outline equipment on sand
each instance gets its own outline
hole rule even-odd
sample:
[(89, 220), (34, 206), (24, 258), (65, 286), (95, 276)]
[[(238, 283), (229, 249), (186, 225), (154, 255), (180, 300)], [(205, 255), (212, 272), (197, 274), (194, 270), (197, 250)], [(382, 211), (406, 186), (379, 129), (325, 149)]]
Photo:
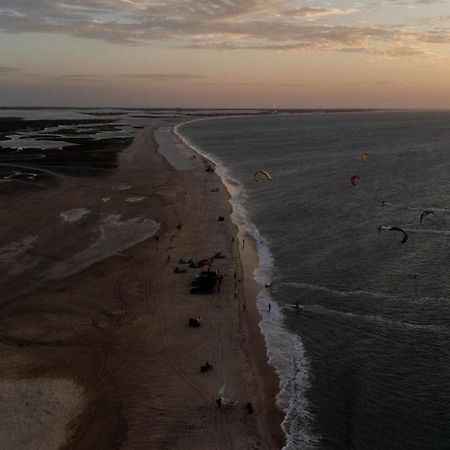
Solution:
[(228, 407), (236, 405), (239, 401), (234, 401), (225, 397), (225, 385), (223, 385), (219, 391), (218, 398), (216, 401), (219, 407)]
[(206, 362), (206, 363), (200, 366), (200, 368), (201, 372), (205, 372), (213, 369), (213, 365), (208, 362)]
[(193, 318), (189, 318), (188, 323), (189, 326), (192, 327), (200, 327), (201, 322), (201, 318), (199, 316), (197, 319)]

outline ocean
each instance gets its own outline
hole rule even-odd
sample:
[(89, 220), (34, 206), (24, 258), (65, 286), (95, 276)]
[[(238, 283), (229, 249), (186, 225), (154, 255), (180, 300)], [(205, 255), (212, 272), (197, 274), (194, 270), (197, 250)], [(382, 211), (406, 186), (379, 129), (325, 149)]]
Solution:
[[(219, 174), (238, 188), (232, 203), (239, 220), (257, 241), (261, 264), (255, 275), (262, 283), (272, 282), (272, 288), (263, 290), (258, 299), (270, 360), (280, 374), (281, 386), (277, 404), (286, 412), (284, 427), (287, 437), (286, 450), (313, 448), (324, 449), (450, 449), (450, 176), (450, 111), (381, 111), (374, 112), (289, 114), (203, 119), (183, 124), (176, 129), (184, 139), (217, 162)], [(272, 182), (262, 177), (257, 183), (252, 177), (257, 170), (267, 170), (272, 176)], [(420, 223), (420, 215), (425, 210), (434, 211)], [(401, 244), (405, 234), (390, 227), (400, 227), (409, 239)], [(266, 308), (269, 302), (273, 305), (270, 314)]]

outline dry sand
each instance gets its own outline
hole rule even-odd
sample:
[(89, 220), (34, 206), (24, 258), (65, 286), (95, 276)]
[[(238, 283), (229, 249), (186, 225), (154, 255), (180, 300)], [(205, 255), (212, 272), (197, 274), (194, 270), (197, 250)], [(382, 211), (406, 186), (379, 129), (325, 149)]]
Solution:
[[(281, 414), (275, 407), (278, 380), (267, 362), (264, 342), (257, 325), (260, 319), (256, 309), (256, 285), (250, 273), (257, 263), (255, 252), (248, 245), (242, 259), (248, 269), (244, 272), (239, 255), (237, 231), (229, 218), (230, 208), (227, 191), (210, 192), (219, 182), (217, 175), (205, 171), (206, 164), (199, 158), (195, 169), (177, 171), (157, 152), (151, 127), (138, 133), (133, 145), (122, 154), (118, 173), (106, 180), (86, 182), (80, 187), (78, 180), (67, 179), (56, 192), (26, 193), (10, 201), (9, 216), (16, 220), (21, 217), (20, 232), (10, 230), (9, 242), (16, 242), (20, 253), (22, 236), (35, 236), (36, 226), (41, 232), (31, 245), (40, 245), (39, 250), (23, 257), (39, 259), (26, 278), (13, 278), (0, 305), (0, 448), (4, 450), (21, 449), (78, 449), (82, 450), (143, 449), (276, 449), (282, 447)], [(103, 235), (95, 232), (119, 207), (122, 220), (128, 221), (138, 217), (158, 225), (157, 238), (143, 234), (133, 242), (103, 244), (102, 250), (117, 254), (100, 261), (97, 253), (91, 266), (69, 277), (50, 280), (47, 276), (64, 260), (69, 271), (70, 261), (79, 262), (77, 256), (98, 244)], [(214, 265), (224, 276), (220, 292), (213, 295), (190, 295), (188, 286), (199, 269), (189, 269), (183, 275), (172, 272), (179, 258), (207, 259), (221, 250), (227, 259), (215, 260)], [(42, 229), (43, 217), (33, 226), (29, 223), (38, 209), (37, 198), (41, 205), (41, 215), (55, 218), (55, 224), (67, 227), (65, 233)], [(228, 396), (240, 402), (235, 407), (219, 409), (215, 402), (220, 387), (225, 384)], [(62, 223), (60, 213), (86, 207), (91, 212), (72, 223)], [(201, 328), (188, 328), (188, 318), (202, 316)], [(215, 368), (202, 374), (199, 366), (208, 360)], [(243, 406), (250, 401), (256, 412), (248, 415)], [(62, 245), (56, 237), (74, 242), (73, 246)], [(51, 258), (44, 258), (43, 251), (51, 246)], [(125, 201), (134, 197), (145, 197), (144, 201), (135, 202)], [(226, 216), (225, 222), (217, 222), (218, 215)]]

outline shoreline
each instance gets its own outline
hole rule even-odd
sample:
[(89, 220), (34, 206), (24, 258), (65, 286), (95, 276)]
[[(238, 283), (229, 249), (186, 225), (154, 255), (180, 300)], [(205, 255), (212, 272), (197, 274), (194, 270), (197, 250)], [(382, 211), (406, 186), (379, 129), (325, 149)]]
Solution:
[[(203, 152), (190, 142), (176, 129), (181, 125), (198, 121), (216, 119), (215, 117), (189, 120), (179, 123), (172, 127), (172, 134), (185, 146), (192, 149), (202, 158), (208, 160), (215, 169), (214, 172), (228, 192), (228, 213), (234, 225), (235, 230), (234, 235), (235, 242), (234, 251), (239, 267), (243, 286), (242, 293), (242, 310), (254, 336), (258, 335), (257, 343), (258, 351), (254, 358), (260, 372), (264, 374), (265, 382), (264, 387), (267, 405), (270, 411), (268, 425), (274, 438), (280, 445), (280, 450), (286, 443), (286, 436), (282, 428), (285, 418), (285, 413), (278, 407), (277, 398), (280, 393), (280, 378), (276, 371), (275, 365), (270, 364), (268, 342), (261, 326), (264, 319), (258, 307), (258, 296), (265, 288), (264, 284), (256, 279), (256, 271), (261, 267), (261, 263), (257, 248), (257, 242), (254, 236), (250, 235), (246, 229), (244, 223), (240, 223), (239, 213), (235, 210), (232, 199), (239, 194), (237, 188), (227, 179), (226, 175), (217, 173), (217, 162), (207, 154)], [(245, 238), (245, 247), (240, 244)], [(239, 288), (239, 283), (234, 285)]]
[[(180, 141), (209, 161), (228, 190), (232, 220), (237, 230), (239, 244), (245, 237), (245, 250), (238, 244), (239, 256), (244, 263), (244, 274), (247, 279), (248, 290), (247, 297), (255, 300), (249, 303), (255, 308), (253, 319), (257, 326), (264, 348), (265, 365), (270, 367), (269, 376), (273, 373), (272, 384), (276, 384), (274, 421), (281, 426), (274, 431), (282, 433), (283, 449), (299, 445), (303, 448), (314, 448), (318, 439), (307, 424), (309, 420), (308, 412), (303, 403), (298, 403), (294, 392), (304, 394), (310, 385), (304, 346), (300, 338), (286, 329), (284, 323), (285, 317), (280, 306), (273, 300), (270, 289), (265, 289), (265, 284), (272, 281), (275, 268), (272, 253), (266, 241), (250, 218), (245, 205), (246, 192), (240, 181), (232, 177), (227, 167), (217, 156), (197, 147), (189, 138), (183, 135), (177, 130), (179, 126), (198, 121), (194, 119), (177, 124), (174, 128), (174, 133)], [(305, 422), (300, 424), (298, 418)], [(270, 303), (271, 309), (267, 310)]]

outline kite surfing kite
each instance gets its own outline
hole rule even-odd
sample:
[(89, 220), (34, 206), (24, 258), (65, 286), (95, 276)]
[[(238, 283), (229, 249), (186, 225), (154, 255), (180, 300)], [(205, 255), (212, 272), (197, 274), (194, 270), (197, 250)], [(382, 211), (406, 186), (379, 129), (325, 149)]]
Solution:
[(403, 239), (402, 237), (401, 244), (402, 244), (406, 242), (408, 238), (408, 234), (402, 229), (398, 227), (394, 226), (395, 227), (389, 227), (389, 231), (397, 231), (403, 234)]
[(421, 213), (420, 218), (420, 224), (422, 225), (425, 218), (430, 215), (437, 215), (431, 210), (425, 210)]
[(356, 186), (356, 182), (360, 177), (356, 175), (355, 175), (351, 177), (350, 180), (352, 185), (355, 186)]
[(396, 226), (390, 227), (380, 225), (377, 228), (379, 232), (384, 231), (396, 231), (402, 233), (403, 235), (401, 242), (401, 244), (405, 243), (408, 239), (408, 234), (402, 229)]
[(367, 160), (369, 155), (367, 151), (363, 152), (361, 154), (361, 158), (364, 162), (365, 161)]
[(261, 175), (264, 175), (270, 182), (272, 179), (272, 178), (269, 172), (265, 171), (257, 171), (254, 175), (254, 181), (257, 182), (258, 182)]

